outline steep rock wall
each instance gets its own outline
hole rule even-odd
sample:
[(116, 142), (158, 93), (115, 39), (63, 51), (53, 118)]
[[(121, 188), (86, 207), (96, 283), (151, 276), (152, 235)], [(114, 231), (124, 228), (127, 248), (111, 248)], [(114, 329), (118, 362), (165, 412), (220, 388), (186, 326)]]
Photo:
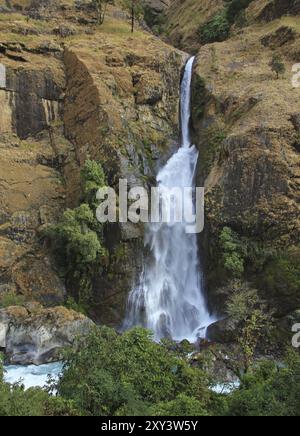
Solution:
[[(198, 184), (206, 187), (206, 229), (201, 241), (205, 251), (208, 291), (212, 306), (222, 312), (228, 294), (235, 289), (227, 285), (230, 275), (224, 266), (223, 252), (220, 243), (220, 235), (224, 227), (230, 227), (236, 234), (244, 251), (238, 254), (245, 259), (243, 279), (259, 289), (262, 295), (276, 311), (277, 315), (283, 316), (297, 309), (300, 303), (299, 262), (299, 196), (300, 192), (299, 153), (299, 91), (292, 86), (292, 69), (295, 47), (300, 44), (297, 29), (297, 17), (274, 22), (271, 27), (247, 28), (237, 36), (223, 43), (203, 46), (198, 54), (193, 81), (193, 115), (194, 137), (200, 151), (198, 174)], [(277, 80), (269, 65), (274, 49), (274, 41), (282, 41), (280, 29), (289, 26), (293, 37), (277, 45), (276, 50), (282, 55), (287, 72)], [(270, 38), (273, 34), (271, 48), (263, 43)]]
[[(65, 84), (61, 61), (46, 53), (37, 55), (16, 44), (11, 44), (6, 41), (2, 34), (2, 40), (0, 96), (1, 106), (0, 139), (1, 154), (0, 159), (1, 200), (0, 219), (0, 250), (1, 254), (0, 279), (0, 293), (14, 292), (23, 294), (27, 299), (38, 299), (48, 305), (60, 303), (65, 299), (65, 287), (53, 268), (49, 255), (39, 242), (39, 234), (43, 226), (56, 220), (65, 204), (65, 191), (61, 180), (60, 165), (63, 156), (70, 146), (62, 136), (61, 128), (54, 129), (55, 122), (59, 124), (62, 102), (62, 95)], [(14, 58), (10, 53), (19, 54)]]

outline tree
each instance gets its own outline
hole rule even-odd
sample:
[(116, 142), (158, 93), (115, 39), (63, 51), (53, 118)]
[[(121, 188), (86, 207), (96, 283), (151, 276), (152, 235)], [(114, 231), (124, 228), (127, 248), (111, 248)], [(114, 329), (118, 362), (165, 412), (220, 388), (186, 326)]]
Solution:
[(0, 416), (76, 416), (80, 415), (80, 411), (75, 408), (73, 402), (58, 397), (50, 396), (47, 391), (40, 388), (32, 388), (25, 390), (24, 386), (20, 383), (10, 384), (4, 382), (3, 378), (4, 374), (3, 361), (2, 355), (0, 353)]
[(107, 7), (109, 0), (92, 0), (92, 2), (97, 12), (97, 21), (99, 25), (102, 25), (104, 23)]
[(206, 408), (212, 395), (208, 388), (208, 381), (206, 375), (198, 368), (191, 367), (186, 360), (165, 346), (154, 342), (151, 333), (144, 329), (136, 328), (121, 335), (106, 327), (97, 327), (87, 336), (80, 339), (77, 350), (71, 349), (65, 354), (63, 375), (55, 388), (62, 397), (70, 401), (86, 415), (133, 416), (140, 414), (150, 414), (152, 405), (158, 404), (152, 412), (172, 413), (172, 409), (178, 413), (200, 414), (207, 415)]
[(188, 396), (184, 394), (179, 394), (176, 399), (168, 402), (162, 402), (157, 404), (152, 407), (150, 411), (150, 415), (155, 416), (208, 416), (207, 410), (203, 409), (203, 405), (200, 401), (193, 397)]
[(269, 310), (266, 302), (259, 297), (257, 290), (252, 288), (238, 280), (231, 282), (232, 289), (226, 305), (226, 313), (234, 341), (234, 345), (231, 350), (226, 349), (224, 354), (221, 348), (217, 353), (216, 357), (220, 358), (225, 364), (237, 377), (241, 378), (245, 374), (252, 370), (258, 348), (264, 346), (264, 349), (268, 345), (270, 333), (272, 332), (273, 318), (273, 312)]
[(280, 54), (277, 54), (275, 53), (272, 58), (269, 65), (271, 67), (272, 71), (276, 73), (277, 75), (277, 79), (279, 79), (279, 75), (285, 73), (286, 69), (285, 65), (282, 58)]
[(74, 289), (74, 295), (76, 302), (82, 305), (83, 309), (87, 310), (92, 298), (93, 277), (98, 274), (101, 267), (101, 261), (106, 257), (107, 252), (104, 246), (103, 229), (103, 225), (99, 223), (96, 217), (96, 193), (98, 189), (105, 186), (105, 175), (101, 164), (91, 160), (87, 160), (81, 172), (81, 179), (83, 191), (83, 203), (78, 207), (74, 209), (67, 209), (64, 213), (61, 221), (56, 225), (52, 225), (47, 228), (44, 235), (50, 239), (57, 262), (66, 278), (66, 281), (70, 288)]
[(199, 31), (200, 40), (204, 44), (215, 42), (221, 42), (227, 39), (229, 35), (230, 29), (230, 25), (227, 19), (226, 10), (222, 10), (214, 15), (209, 21), (200, 26)]
[(242, 378), (240, 388), (232, 393), (228, 398), (228, 404), (229, 408), (228, 413), (229, 416), (299, 416), (300, 412), (300, 361), (299, 354), (295, 351), (291, 351), (280, 365), (275, 362), (263, 360), (251, 373), (247, 374)]
[(129, 12), (131, 19), (131, 31), (133, 34), (135, 25), (135, 21), (141, 19), (144, 13), (144, 10), (143, 5), (141, 0), (122, 0), (122, 3), (125, 10)]

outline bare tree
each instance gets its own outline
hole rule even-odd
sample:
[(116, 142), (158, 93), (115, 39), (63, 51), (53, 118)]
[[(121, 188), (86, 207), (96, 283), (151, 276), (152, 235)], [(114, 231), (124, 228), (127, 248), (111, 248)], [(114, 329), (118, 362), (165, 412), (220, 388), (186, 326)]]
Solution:
[(93, 5), (94, 5), (97, 12), (97, 21), (99, 25), (102, 25), (104, 23), (107, 7), (109, 0), (92, 0)]

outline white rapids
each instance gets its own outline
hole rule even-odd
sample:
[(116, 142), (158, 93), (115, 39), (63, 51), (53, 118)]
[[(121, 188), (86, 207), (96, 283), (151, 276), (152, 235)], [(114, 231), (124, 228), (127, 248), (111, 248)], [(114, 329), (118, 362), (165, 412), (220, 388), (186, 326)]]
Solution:
[(9, 365), (4, 367), (5, 372), (4, 375), (4, 381), (11, 384), (20, 383), (27, 389), (34, 387), (40, 387), (42, 388), (46, 386), (49, 375), (50, 375), (52, 379), (56, 380), (59, 376), (62, 371), (63, 366), (61, 362), (54, 362), (56, 363), (45, 364), (37, 366), (33, 365), (24, 366), (22, 365)]
[[(145, 266), (139, 283), (131, 292), (129, 296), (127, 316), (125, 322), (125, 329), (138, 325), (143, 326), (153, 331), (155, 340), (159, 340), (166, 336), (178, 341), (185, 339), (195, 343), (200, 337), (205, 337), (207, 327), (214, 321), (209, 314), (204, 297), (202, 275), (196, 234), (186, 234), (186, 222), (176, 222), (172, 220), (168, 223), (149, 223), (145, 241), (150, 251), (150, 258)], [(192, 73), (194, 58), (190, 58), (187, 64), (181, 86), (181, 129), (182, 133), (181, 146), (157, 175), (157, 184), (159, 188), (190, 188), (195, 186), (195, 174), (198, 158), (198, 152), (191, 142), (190, 128), (191, 106), (191, 89)]]

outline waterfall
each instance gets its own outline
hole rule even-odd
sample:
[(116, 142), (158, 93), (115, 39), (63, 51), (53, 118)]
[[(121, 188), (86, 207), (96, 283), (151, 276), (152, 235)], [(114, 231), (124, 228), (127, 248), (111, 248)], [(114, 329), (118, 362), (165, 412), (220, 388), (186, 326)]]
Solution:
[[(155, 340), (159, 340), (164, 337), (170, 337), (178, 341), (186, 339), (193, 343), (200, 337), (205, 337), (207, 326), (213, 322), (206, 307), (203, 289), (201, 266), (198, 250), (197, 234), (186, 234), (186, 222), (172, 222), (166, 223), (150, 223), (146, 232), (145, 243), (150, 252), (150, 257), (146, 264), (139, 282), (129, 295), (127, 316), (125, 323), (126, 329), (138, 324), (154, 331)], [(180, 188), (195, 187), (195, 173), (198, 157), (198, 150), (191, 144), (190, 129), (191, 105), (191, 83), (194, 58), (190, 58), (187, 64), (181, 86), (181, 146), (157, 175), (157, 187), (162, 188)]]

